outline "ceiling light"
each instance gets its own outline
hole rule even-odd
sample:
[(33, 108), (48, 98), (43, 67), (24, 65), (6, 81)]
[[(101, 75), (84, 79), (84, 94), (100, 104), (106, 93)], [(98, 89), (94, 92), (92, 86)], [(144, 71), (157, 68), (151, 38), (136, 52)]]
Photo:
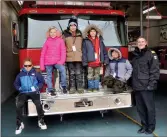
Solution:
[(143, 11), (143, 15), (144, 14), (157, 8), (154, 6), (152, 7), (151, 7)]

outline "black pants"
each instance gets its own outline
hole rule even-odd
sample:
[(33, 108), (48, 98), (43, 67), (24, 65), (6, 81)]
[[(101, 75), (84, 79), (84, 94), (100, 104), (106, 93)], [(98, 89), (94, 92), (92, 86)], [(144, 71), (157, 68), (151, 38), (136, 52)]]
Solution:
[(155, 116), (155, 111), (154, 96), (154, 91), (136, 91), (135, 93), (135, 97), (137, 110), (141, 120), (141, 125), (142, 123), (143, 128), (148, 129), (154, 130), (155, 128), (156, 123)]
[(84, 79), (83, 70), (82, 63), (80, 62), (68, 62), (67, 64), (69, 72), (69, 79), (70, 79), (69, 83), (69, 87), (72, 88), (76, 88), (76, 89), (80, 88), (84, 88)]
[(16, 119), (16, 123), (19, 124), (23, 121), (22, 110), (23, 107), (25, 103), (28, 99), (32, 99), (32, 100), (36, 107), (38, 115), (38, 119), (42, 119), (44, 116), (44, 112), (42, 108), (42, 106), (40, 100), (40, 96), (39, 92), (32, 92), (28, 93), (20, 93), (16, 98), (16, 112), (17, 114)]

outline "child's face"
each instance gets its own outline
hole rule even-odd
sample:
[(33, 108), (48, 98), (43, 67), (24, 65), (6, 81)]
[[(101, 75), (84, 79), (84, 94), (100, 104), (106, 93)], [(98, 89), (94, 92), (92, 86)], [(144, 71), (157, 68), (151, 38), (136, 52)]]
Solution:
[(51, 29), (49, 35), (51, 36), (49, 37), (55, 38), (56, 36), (56, 29)]
[(118, 59), (119, 57), (119, 53), (115, 51), (113, 51), (112, 54), (113, 59)]
[(139, 49), (144, 49), (146, 47), (147, 43), (147, 41), (143, 38), (139, 38), (137, 41), (137, 45)]
[(96, 31), (95, 30), (91, 30), (90, 32), (90, 36), (93, 37), (97, 36), (96, 35)]
[(75, 32), (77, 27), (75, 27), (77, 26), (73, 24), (71, 25), (70, 26), (70, 31)]
[(27, 69), (25, 70), (29, 72), (32, 68), (32, 63), (30, 61), (26, 61), (25, 63), (24, 61), (24, 68)]

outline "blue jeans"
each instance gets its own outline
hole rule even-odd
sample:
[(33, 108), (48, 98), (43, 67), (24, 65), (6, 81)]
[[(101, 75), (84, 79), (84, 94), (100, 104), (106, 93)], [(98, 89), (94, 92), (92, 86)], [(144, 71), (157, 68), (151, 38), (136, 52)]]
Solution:
[(46, 66), (47, 78), (47, 83), (48, 91), (53, 90), (52, 77), (53, 68), (54, 68), (58, 69), (60, 73), (61, 81), (60, 83), (62, 87), (66, 87), (66, 74), (65, 67), (66, 66), (57, 64), (55, 65), (46, 65), (45, 68)]

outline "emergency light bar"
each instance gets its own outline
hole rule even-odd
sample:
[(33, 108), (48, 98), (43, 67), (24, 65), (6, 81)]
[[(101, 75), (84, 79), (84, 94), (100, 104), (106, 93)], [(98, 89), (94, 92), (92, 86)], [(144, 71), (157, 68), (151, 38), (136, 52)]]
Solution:
[(52, 5), (59, 6), (64, 6), (62, 5), (67, 6), (89, 6), (104, 7), (110, 7), (110, 2), (81, 2), (77, 1), (79, 2), (73, 1), (36, 1), (36, 5), (43, 6), (48, 6), (46, 5), (51, 6), (51, 5), (54, 6)]

